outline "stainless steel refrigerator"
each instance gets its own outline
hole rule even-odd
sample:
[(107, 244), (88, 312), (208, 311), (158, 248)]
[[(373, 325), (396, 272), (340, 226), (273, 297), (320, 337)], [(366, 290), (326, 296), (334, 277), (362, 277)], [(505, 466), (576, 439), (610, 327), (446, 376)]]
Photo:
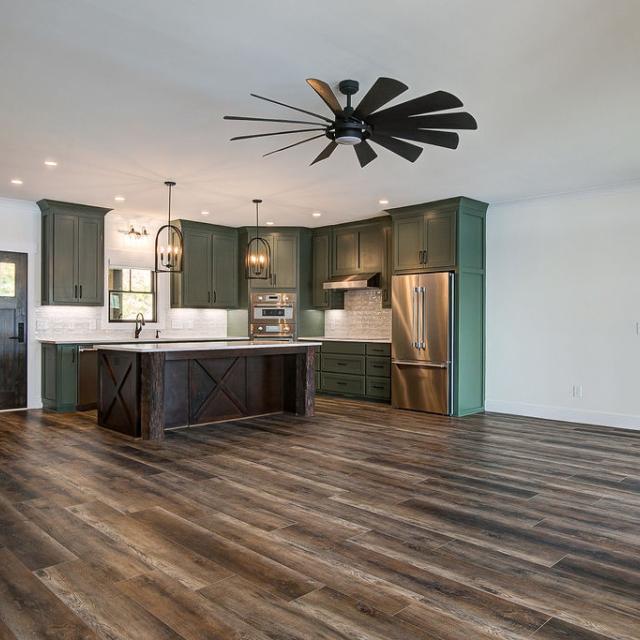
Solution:
[(432, 273), (394, 276), (392, 282), (392, 402), (393, 407), (445, 414), (451, 414), (452, 409), (453, 339), (452, 321), (453, 317), (453, 273)]

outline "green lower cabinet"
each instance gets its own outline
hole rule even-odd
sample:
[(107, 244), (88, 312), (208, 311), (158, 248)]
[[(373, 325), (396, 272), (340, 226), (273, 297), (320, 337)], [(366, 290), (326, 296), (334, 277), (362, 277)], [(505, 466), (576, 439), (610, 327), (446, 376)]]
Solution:
[(382, 400), (390, 401), (391, 395), (391, 383), (390, 378), (382, 378), (367, 376), (366, 383), (366, 396), (372, 398)]
[(316, 359), (316, 389), (321, 392), (378, 401), (389, 402), (391, 389), (390, 372), (391, 367), (389, 343), (339, 342), (332, 341), (323, 343), (321, 357)]
[(78, 368), (78, 345), (64, 345), (42, 344), (42, 390), (43, 408), (63, 412), (75, 411), (77, 402)]

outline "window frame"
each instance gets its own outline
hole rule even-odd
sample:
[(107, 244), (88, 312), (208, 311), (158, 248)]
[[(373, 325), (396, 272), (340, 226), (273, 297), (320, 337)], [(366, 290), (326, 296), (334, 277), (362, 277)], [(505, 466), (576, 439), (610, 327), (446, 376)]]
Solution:
[(152, 269), (148, 269), (137, 267), (113, 266), (109, 266), (109, 271), (123, 270), (148, 271), (151, 275), (151, 291), (134, 291), (108, 288), (108, 305), (107, 310), (109, 323), (135, 323), (136, 319), (112, 319), (111, 314), (111, 294), (136, 294), (151, 295), (153, 312), (152, 318), (145, 318), (145, 322), (153, 323), (157, 323), (157, 273)]

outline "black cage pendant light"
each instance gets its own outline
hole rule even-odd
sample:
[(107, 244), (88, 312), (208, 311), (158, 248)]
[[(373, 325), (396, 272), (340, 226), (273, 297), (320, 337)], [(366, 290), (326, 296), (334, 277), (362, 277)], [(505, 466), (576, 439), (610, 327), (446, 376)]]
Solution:
[(176, 226), (171, 224), (171, 204), (172, 188), (177, 184), (172, 181), (165, 181), (165, 184), (168, 188), (168, 222), (159, 229), (156, 235), (155, 244), (155, 272), (159, 273), (164, 272), (178, 273), (182, 272), (183, 258), (183, 237), (180, 229)]
[(245, 259), (245, 279), (271, 279), (271, 249), (268, 241), (263, 238), (259, 235), (259, 205), (263, 200), (254, 198), (253, 202), (256, 207), (256, 221), (255, 236), (250, 239), (247, 245)]

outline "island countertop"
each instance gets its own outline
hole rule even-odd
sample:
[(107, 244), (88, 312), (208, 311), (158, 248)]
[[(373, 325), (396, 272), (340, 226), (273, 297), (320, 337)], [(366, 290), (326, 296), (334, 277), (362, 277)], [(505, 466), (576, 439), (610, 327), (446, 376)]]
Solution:
[(112, 351), (122, 351), (138, 353), (162, 353), (204, 351), (218, 351), (256, 349), (254, 350), (280, 348), (285, 350), (292, 349), (299, 349), (300, 347), (321, 346), (321, 342), (286, 342), (274, 340), (262, 340), (244, 340), (201, 342), (156, 343), (125, 344), (96, 344), (94, 348)]

